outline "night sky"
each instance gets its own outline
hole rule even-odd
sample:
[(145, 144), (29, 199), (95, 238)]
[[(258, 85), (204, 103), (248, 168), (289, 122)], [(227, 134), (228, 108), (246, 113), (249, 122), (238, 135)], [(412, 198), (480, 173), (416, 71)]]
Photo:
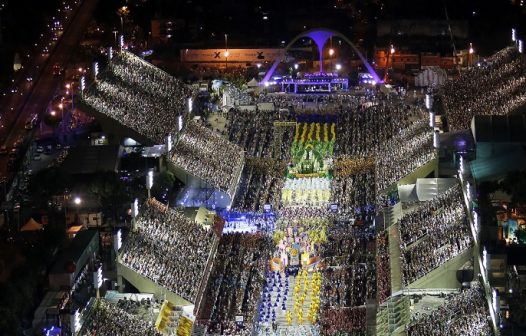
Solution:
[[(233, 46), (243, 47), (264, 46), (278, 46), (282, 40), (288, 40), (306, 28), (323, 27), (335, 29), (356, 40), (362, 37), (369, 48), (373, 48), (375, 44), (375, 20), (386, 19), (445, 19), (446, 7), (451, 20), (468, 20), (470, 28), (470, 41), (477, 45), (479, 52), (489, 54), (501, 48), (507, 43), (510, 29), (513, 25), (522, 31), (521, 23), (524, 19), (517, 6), (513, 6), (511, 1), (490, 2), (470, 0), (466, 1), (448, 0), (425, 2), (418, 0), (355, 1), (345, 0), (326, 1), (300, 0), (283, 1), (273, 0), (240, 1), (236, 0), (165, 0), (137, 1), (129, 0), (128, 5), (132, 11), (133, 21), (148, 32), (150, 28), (150, 19), (157, 18), (184, 19), (184, 28), (174, 35), (173, 40), (178, 43), (201, 43), (202, 47), (222, 46), (224, 33), (229, 33), (229, 43)], [(5, 86), (5, 79), (11, 75), (14, 52), (28, 52), (58, 5), (58, 1), (0, 0), (5, 5), (1, 15), (3, 43), (0, 49), (0, 78)], [(111, 28), (118, 26), (119, 22), (115, 10), (126, 2), (122, 0), (101, 0), (93, 20), (107, 25)], [(356, 25), (364, 25), (366, 30), (365, 36), (356, 32)], [(267, 16), (269, 20), (262, 20), (263, 16)]]

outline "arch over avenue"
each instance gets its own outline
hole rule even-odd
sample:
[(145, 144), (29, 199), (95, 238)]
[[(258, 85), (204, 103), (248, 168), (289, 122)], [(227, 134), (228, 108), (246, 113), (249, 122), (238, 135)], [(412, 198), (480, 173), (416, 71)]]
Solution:
[[(363, 55), (351, 40), (341, 33), (327, 28), (316, 28), (301, 33), (292, 39), (285, 48), (285, 54), (299, 39), (307, 37), (312, 39), (316, 44), (318, 49), (320, 65), (320, 73), (323, 73), (323, 48), (329, 39), (335, 36), (340, 38), (348, 44), (358, 56), (373, 78), (379, 84), (381, 80), (372, 67), (367, 61)], [(263, 83), (268, 82), (279, 64), (284, 60), (278, 58), (264, 76)]]

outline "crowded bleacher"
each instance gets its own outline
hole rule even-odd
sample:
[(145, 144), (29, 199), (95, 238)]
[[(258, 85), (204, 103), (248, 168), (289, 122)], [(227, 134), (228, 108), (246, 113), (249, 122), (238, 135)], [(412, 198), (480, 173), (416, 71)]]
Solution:
[(492, 329), (488, 320), (489, 312), (486, 300), (481, 287), (477, 283), (473, 283), (471, 288), (464, 289), (458, 294), (451, 295), (445, 302), (435, 310), (428, 313), (424, 312), (416, 315), (406, 328), (407, 335), (416, 336), (434, 336), (451, 335), (466, 336), (471, 335), (486, 336), (493, 335)]
[(379, 304), (383, 303), (391, 294), (391, 282), (390, 261), (389, 246), (388, 235), (384, 232), (379, 234), (378, 235), (376, 241), (376, 258), (377, 300)]
[(214, 243), (217, 238), (212, 230), (206, 228), (192, 221), (179, 212), (167, 207), (154, 199), (149, 199), (141, 210), (140, 216), (136, 219), (138, 229), (129, 234), (123, 247), (120, 257), (122, 264), (170, 291), (189, 301), (194, 302), (209, 258), (212, 252)]
[(248, 111), (235, 110), (228, 113), (228, 139), (232, 142), (242, 147), (249, 156), (265, 157), (270, 156), (272, 136), (272, 130), (274, 115), (271, 113), (259, 113)]
[(247, 158), (247, 162), (244, 168), (242, 178), (238, 187), (237, 193), (231, 209), (238, 211), (257, 211), (262, 212), (265, 204), (270, 204), (275, 209), (279, 209), (279, 194), (283, 184), (283, 178), (281, 173), (284, 169), (284, 163), (268, 158), (264, 159), (254, 158)]
[(83, 92), (81, 97), (83, 102), (98, 112), (141, 134), (155, 143), (159, 144), (164, 143), (164, 139), (167, 133), (176, 131), (178, 126), (178, 116), (185, 111), (187, 98), (193, 94), (192, 90), (182, 82), (125, 50), (115, 54), (110, 63), (99, 75), (97, 80)]
[(367, 335), (365, 330), (366, 324), (366, 307), (355, 307), (353, 308), (332, 308), (327, 310), (321, 314), (320, 324), (325, 332), (325, 335), (346, 335), (365, 336)]
[[(209, 335), (249, 335), (256, 313), (257, 303), (261, 293), (263, 276), (268, 262), (269, 254), (272, 245), (269, 237), (262, 234), (246, 234), (235, 233), (222, 236), (219, 246), (216, 260), (206, 292), (206, 302), (205, 306), (208, 311), (203, 312), (204, 315), (210, 315), (211, 324), (209, 330)], [(245, 327), (241, 328), (235, 324), (235, 316), (243, 316)]]
[(345, 220), (349, 220), (353, 219), (362, 220), (370, 219), (375, 213), (375, 177), (373, 168), (368, 170), (347, 176), (335, 176), (332, 182), (331, 191), (331, 195), (334, 203), (338, 204), (338, 216)]
[(436, 158), (436, 151), (433, 146), (433, 131), (426, 120), (420, 120), (413, 123), (408, 127), (402, 130), (395, 136), (386, 142), (377, 156), (375, 169), (377, 202), (381, 204), (381, 192), (384, 191), (394, 183), (432, 160)]
[(472, 118), (476, 115), (505, 115), (526, 104), (526, 67), (520, 53), (516, 47), (508, 47), (496, 53), (486, 60), (482, 61), (476, 66), (464, 72), (454, 79), (446, 82), (437, 95), (441, 101), (450, 131), (468, 129)]
[(416, 121), (425, 119), (424, 110), (420, 107), (414, 105), (410, 105), (404, 102), (400, 97), (391, 95), (383, 98), (381, 96), (373, 97), (367, 103), (363, 102), (358, 105), (358, 97), (356, 97), (352, 108), (343, 108), (341, 113), (338, 117), (337, 130), (336, 155), (347, 155), (353, 157), (365, 157), (374, 156), (382, 150), (385, 143)]
[(244, 154), (242, 148), (229, 142), (218, 134), (202, 125), (197, 121), (192, 121), (188, 122), (168, 156), (170, 161), (174, 164), (192, 175), (201, 179), (211, 185), (224, 191), (233, 196), (235, 192), (244, 164)]
[(146, 321), (122, 308), (104, 299), (96, 299), (92, 304), (88, 312), (85, 313), (86, 320), (84, 322), (82, 328), (78, 334), (84, 336), (116, 336), (114, 335), (127, 336), (143, 335), (146, 336), (161, 336), (162, 334), (155, 330), (152, 321)]
[(330, 228), (328, 235), (328, 241), (322, 245), (321, 254), (325, 261), (330, 267), (324, 274), (322, 290), (322, 310), (337, 307), (355, 307), (365, 305), (367, 299), (374, 298), (376, 294), (375, 280), (376, 266), (374, 260), (374, 236), (368, 234), (360, 227), (342, 227)]
[[(278, 335), (277, 321), (282, 324), (318, 325), (321, 335), (367, 335), (366, 305), (371, 299), (383, 305), (391, 294), (391, 265), (388, 233), (375, 226), (375, 219), (384, 206), (391, 205), (388, 195), (395, 183), (437, 157), (433, 142), (433, 131), (418, 99), (411, 103), (397, 92), (383, 93), (371, 87), (362, 94), (308, 95), (263, 94), (255, 98), (233, 85), (224, 87), (226, 131), (212, 130), (199, 120), (186, 120), (168, 156), (169, 163), (213, 187), (226, 192), (233, 198), (224, 213), (236, 213), (238, 219), (226, 224), (221, 239), (207, 227), (195, 223), (182, 214), (152, 199), (147, 201), (136, 220), (137, 229), (129, 233), (119, 256), (119, 263), (199, 307), (197, 318), (205, 324), (209, 335)], [(181, 82), (127, 52), (118, 52), (94, 84), (84, 92), (83, 101), (96, 110), (158, 143), (162, 143), (166, 134), (179, 128), (179, 115), (192, 91)], [(460, 186), (455, 186), (430, 201), (406, 204), (405, 214), (395, 224), (399, 234), (402, 287), (408, 286), (473, 246)], [(507, 113), (526, 101), (526, 76), (515, 49), (509, 48), (498, 53), (479, 67), (469, 70), (439, 91), (450, 129), (463, 129), (473, 115), (497, 110), (497, 114)], [(479, 288), (474, 287), (452, 298), (435, 312), (415, 318), (407, 327), (408, 335), (489, 335), (491, 331), (484, 315), (487, 308)], [(294, 122), (317, 123), (333, 125), (330, 154), (323, 155), (327, 170), (293, 174), (294, 158), (291, 148), (294, 138)], [(100, 300), (85, 335), (157, 334), (147, 325), (135, 326), (135, 317), (119, 307), (114, 309), (129, 325), (101, 326), (111, 306)], [(303, 299), (287, 303), (289, 280), (302, 275), (305, 284)], [(271, 102), (276, 110), (271, 112), (237, 106)], [(269, 213), (263, 209), (269, 203), (273, 212), (271, 220), (258, 218)], [(270, 291), (280, 286), (278, 301), (272, 301)], [(303, 318), (303, 304), (309, 301), (309, 315)], [(475, 89), (469, 79), (478, 78), (481, 84)], [(472, 309), (454, 307), (461, 304), (473, 305)], [(275, 121), (287, 121), (280, 130)], [(299, 328), (287, 335), (302, 334)]]
[(454, 186), (432, 200), (415, 205), (411, 211), (405, 214), (398, 222), (401, 243), (403, 284), (407, 285), (415, 281), (461, 253), (472, 245), (472, 237), (467, 222), (460, 186)]

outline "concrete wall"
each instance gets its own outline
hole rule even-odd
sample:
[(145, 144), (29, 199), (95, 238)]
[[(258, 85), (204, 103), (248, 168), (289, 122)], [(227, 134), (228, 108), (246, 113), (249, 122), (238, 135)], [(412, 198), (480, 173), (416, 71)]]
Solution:
[(435, 158), (424, 165), (420, 167), (413, 172), (407, 175), (398, 181), (397, 184), (398, 185), (415, 184), (418, 178), (426, 177), (434, 172), (434, 177), (437, 177), (438, 165), (438, 160), (439, 159)]
[(210, 188), (212, 187), (199, 178), (192, 175), (181, 168), (172, 163), (168, 158), (165, 162), (166, 168), (170, 171), (181, 181), (187, 186), (193, 186), (196, 188)]
[(166, 299), (172, 303), (176, 305), (191, 305), (192, 303), (173, 293), (159, 286), (154, 282), (147, 278), (142, 276), (119, 262), (117, 262), (117, 271), (118, 277), (123, 277), (141, 292), (154, 294), (157, 297), (161, 297), (162, 295), (166, 295)]

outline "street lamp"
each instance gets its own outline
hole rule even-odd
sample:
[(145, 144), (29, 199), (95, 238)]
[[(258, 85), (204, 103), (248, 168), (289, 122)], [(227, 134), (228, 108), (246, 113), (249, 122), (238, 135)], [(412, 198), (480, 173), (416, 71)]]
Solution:
[[(384, 82), (387, 82), (388, 78), (388, 72), (389, 66), (390, 56), (395, 53), (395, 49), (393, 45), (394, 44), (391, 44), (389, 49), (388, 49), (386, 65), (385, 67)], [(392, 64), (392, 61), (391, 62)]]
[(335, 65), (335, 69), (338, 71), (341, 70), (342, 67), (341, 64), (340, 65), (339, 63)]
[(468, 59), (468, 67), (469, 69), (472, 65), (473, 59), (474, 49), (472, 45), (472, 43), (471, 42), (469, 47), (468, 54), (469, 52)]
[(114, 35), (115, 43), (116, 46), (117, 44), (117, 37), (118, 31), (115, 27), (113, 31), (112, 31)]
[(122, 34), (124, 34), (123, 23), (124, 17), (126, 17), (129, 15), (130, 11), (128, 7), (126, 6), (121, 6), (117, 11), (117, 15), (119, 15), (121, 23), (121, 30)]
[(75, 205), (76, 215), (76, 224), (79, 224), (80, 219), (79, 216), (79, 206), (81, 205), (82, 201), (82, 199), (78, 196), (76, 196), (73, 201), (74, 205)]

